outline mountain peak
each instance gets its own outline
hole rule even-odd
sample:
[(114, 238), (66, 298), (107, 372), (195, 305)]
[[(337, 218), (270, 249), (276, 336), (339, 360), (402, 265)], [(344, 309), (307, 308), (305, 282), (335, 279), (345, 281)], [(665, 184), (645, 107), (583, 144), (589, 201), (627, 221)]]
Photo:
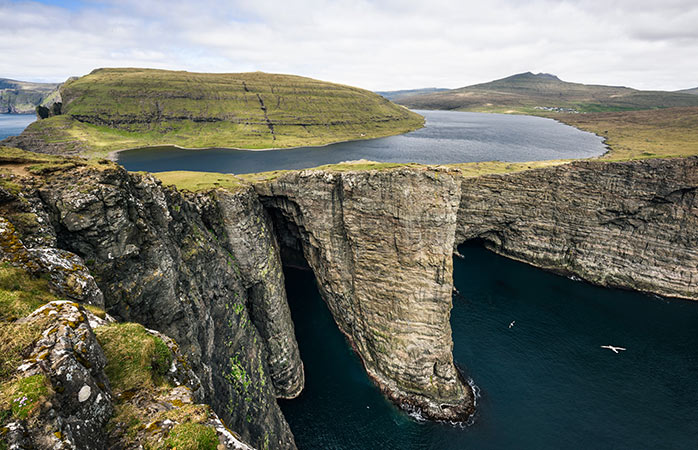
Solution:
[(524, 79), (549, 80), (550, 81), (561, 81), (557, 76), (552, 74), (546, 73), (539, 73), (535, 74), (529, 71), (529, 72), (522, 73), (511, 76), (510, 79), (517, 79), (515, 78)]

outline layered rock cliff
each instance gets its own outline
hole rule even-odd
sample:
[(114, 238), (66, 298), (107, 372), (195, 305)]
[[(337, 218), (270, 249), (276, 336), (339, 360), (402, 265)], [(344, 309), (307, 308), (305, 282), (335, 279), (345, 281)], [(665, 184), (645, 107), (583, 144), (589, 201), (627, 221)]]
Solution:
[(137, 322), (175, 338), (200, 383), (193, 400), (211, 404), (215, 412), (247, 441), (259, 447), (294, 448), (293, 437), (274, 399), (295, 396), (303, 388), (303, 371), (283, 286), (282, 263), (307, 266), (314, 272), (321, 293), (337, 323), (359, 355), (369, 375), (390, 399), (407, 409), (418, 409), (429, 418), (463, 421), (473, 410), (472, 393), (453, 363), (450, 324), (453, 248), (468, 239), (482, 239), (493, 250), (538, 266), (580, 276), (590, 282), (698, 300), (698, 158), (611, 163), (583, 162), (519, 173), (468, 178), (456, 169), (415, 167), (357, 171), (313, 170), (291, 172), (232, 192), (219, 189), (198, 193), (181, 193), (148, 175), (131, 174), (110, 163), (47, 163), (38, 168), (14, 166), (0, 178), (0, 214), (13, 223), (27, 247), (28, 260), (40, 256), (44, 247), (56, 247), (65, 261), (84, 262), (103, 295), (92, 297), (118, 319)]
[(477, 238), (483, 239), (489, 248), (506, 256), (561, 273), (572, 274), (598, 285), (638, 290), (669, 296), (698, 300), (698, 157), (680, 159), (661, 159), (612, 163), (586, 161), (560, 166), (505, 175), (490, 175), (463, 180), (455, 243)]
[(341, 330), (345, 333), (360, 356), (369, 375), (390, 399), (408, 409), (418, 409), (431, 418), (445, 420), (465, 420), (473, 410), (472, 392), (454, 366), (450, 322), (452, 283), (452, 257), (457, 213), (460, 197), (460, 180), (445, 171), (403, 169), (381, 172), (328, 173), (320, 171), (297, 172), (257, 186), (263, 202), (273, 213), (280, 229), (289, 230), (298, 240), (304, 256), (317, 278), (320, 291)]

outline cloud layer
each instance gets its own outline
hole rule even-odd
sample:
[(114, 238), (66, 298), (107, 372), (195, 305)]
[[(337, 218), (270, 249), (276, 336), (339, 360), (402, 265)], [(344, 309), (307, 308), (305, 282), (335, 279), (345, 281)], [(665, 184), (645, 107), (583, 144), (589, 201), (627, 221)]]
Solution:
[(152, 0), (14, 1), (0, 0), (0, 77), (40, 81), (60, 81), (72, 75), (82, 75), (98, 67), (150, 67), (208, 72), (264, 71), (296, 74), (378, 90), (402, 89), (433, 86), (458, 87), (528, 71), (553, 73), (568, 81), (672, 90), (698, 86), (698, 4), (693, 0), (583, 0), (575, 2), (551, 0), (492, 0), (488, 2), (431, 0), (350, 0), (156, 1)]

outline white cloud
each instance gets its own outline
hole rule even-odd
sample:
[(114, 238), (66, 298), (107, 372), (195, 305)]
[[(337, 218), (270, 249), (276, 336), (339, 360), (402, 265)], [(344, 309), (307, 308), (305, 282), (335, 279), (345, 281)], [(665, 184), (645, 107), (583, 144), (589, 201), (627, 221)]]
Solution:
[(529, 70), (554, 73), (566, 80), (590, 83), (624, 85), (648, 89), (676, 89), (698, 86), (698, 7), (693, 0), (636, 1), (584, 0), (577, 2), (546, 0), (527, 1), (495, 0), (491, 2), (388, 0), (211, 1), (100, 0), (84, 1), (69, 8), (47, 5), (37, 2), (0, 0), (0, 76), (31, 80), (58, 80), (88, 72), (97, 67), (135, 66), (204, 71), (229, 72), (257, 70), (298, 74), (378, 90), (435, 86), (458, 87)]

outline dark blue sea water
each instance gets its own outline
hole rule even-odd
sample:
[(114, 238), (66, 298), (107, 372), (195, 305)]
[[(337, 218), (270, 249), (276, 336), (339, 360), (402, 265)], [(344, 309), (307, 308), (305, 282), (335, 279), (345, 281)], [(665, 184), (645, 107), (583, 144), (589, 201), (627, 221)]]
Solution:
[(11, 136), (19, 135), (28, 125), (36, 120), (36, 115), (30, 115), (0, 114), (0, 141)]
[[(307, 378), (306, 388), (299, 398), (281, 404), (300, 449), (696, 449), (698, 445), (698, 303), (597, 287), (549, 273), (493, 254), (476, 244), (459, 247), (465, 259), (454, 260), (454, 281), (462, 296), (455, 296), (451, 320), (455, 359), (474, 380), (481, 392), (475, 424), (464, 429), (443, 424), (415, 422), (386, 401), (366, 376), (360, 362), (334, 324), (331, 316), (318, 294), (311, 272), (287, 270), (287, 290)], [(628, 348), (619, 355), (599, 347), (609, 344)]]
[(606, 149), (600, 137), (549, 119), (529, 116), (443, 111), (416, 111), (426, 117), (426, 126), (419, 130), (399, 136), (334, 144), (323, 147), (307, 147), (283, 150), (251, 151), (223, 149), (189, 150), (165, 147), (129, 150), (119, 154), (118, 162), (131, 171), (152, 171), (187, 170), (232, 173), (249, 173), (285, 169), (300, 169), (352, 160), (365, 159), (384, 162), (443, 164), (497, 160), (506, 161), (525, 161), (572, 158), (587, 158), (603, 154)]

